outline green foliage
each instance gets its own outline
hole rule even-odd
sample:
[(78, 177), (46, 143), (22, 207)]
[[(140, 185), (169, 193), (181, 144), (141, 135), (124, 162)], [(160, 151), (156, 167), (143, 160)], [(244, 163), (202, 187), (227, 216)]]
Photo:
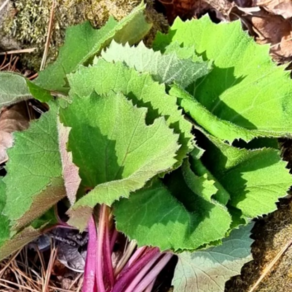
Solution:
[(192, 253), (188, 252), (184, 252), (178, 255), (178, 262), (172, 282), (174, 288), (174, 292), (186, 292), (193, 291), (193, 287), (196, 287), (196, 292), (205, 292), (224, 291), (225, 282), (230, 278), (240, 273), (243, 264), (253, 259), (250, 253), (250, 245), (253, 243), (249, 236), (253, 223), (246, 226), (232, 232), (229, 237), (224, 239), (222, 244), (223, 245)]
[(193, 148), (192, 143), (193, 137), (191, 133), (192, 124), (187, 121), (183, 116), (176, 103), (176, 98), (168, 95), (165, 91), (165, 85), (154, 82), (149, 74), (140, 74), (133, 69), (127, 67), (119, 62), (115, 64), (106, 62), (102, 59), (95, 59), (94, 66), (82, 67), (74, 74), (70, 74), (68, 77), (70, 88), (70, 94), (76, 94), (80, 96), (88, 96), (93, 90), (102, 95), (112, 92), (121, 92), (137, 106), (147, 108), (146, 123), (148, 124), (153, 123), (156, 118), (163, 116), (171, 129), (177, 134), (179, 134), (179, 143), (181, 146), (177, 153), (177, 158), (178, 162), (176, 166), (181, 165), (182, 161), (185, 157)]
[[(221, 291), (225, 280), (239, 271), (242, 264), (247, 261), (250, 242), (248, 228), (231, 231), (248, 223), (251, 219), (273, 211), (277, 201), (290, 187), (292, 179), (281, 158), (275, 138), (282, 136), (291, 136), (292, 123), (291, 84), (286, 71), (270, 62), (267, 47), (260, 47), (241, 30), (239, 22), (215, 25), (206, 17), (188, 22), (177, 20), (167, 35), (158, 35), (154, 44), (155, 52), (141, 44), (136, 47), (131, 46), (149, 30), (143, 15), (143, 6), (139, 6), (132, 14), (119, 23), (111, 19), (102, 30), (94, 30), (86, 23), (69, 29), (64, 46), (57, 61), (42, 72), (34, 84), (21, 81), (21, 92), (33, 92), (35, 97), (41, 100), (51, 99), (47, 90), (63, 92), (65, 99), (48, 103), (51, 109), (25, 131), (15, 134), (15, 146), (9, 150), (8, 174), (0, 183), (0, 206), (1, 214), (0, 253), (7, 255), (9, 242), (17, 242), (17, 235), (25, 239), (27, 229), (29, 235), (33, 225), (37, 229), (54, 219), (47, 210), (66, 195), (65, 182), (73, 178), (81, 179), (67, 195), (72, 205), (69, 210), (69, 222), (83, 230), (95, 207), (101, 204), (112, 206), (118, 230), (137, 242), (139, 246), (148, 245), (181, 253), (174, 281), (176, 291), (181, 291), (195, 281), (185, 276), (190, 266), (194, 272), (192, 279), (199, 273), (193, 266), (204, 265), (203, 275), (211, 275), (213, 266), (220, 275), (222, 261), (235, 272), (224, 272), (216, 287), (210, 284), (211, 291)], [(20, 97), (10, 84), (2, 94), (4, 103), (9, 104)], [(67, 148), (74, 162), (70, 178), (66, 172), (65, 146), (68, 137)], [(227, 259), (238, 238), (242, 238), (243, 250), (235, 249), (233, 259)], [(113, 42), (107, 51), (100, 53), (112, 40), (122, 44), (129, 41), (130, 45), (123, 46)], [(202, 252), (186, 253), (220, 244), (224, 244)], [(195, 283), (203, 292), (204, 284)], [(59, 118), (63, 126), (58, 125)]]
[(152, 75), (153, 79), (161, 83), (170, 84), (175, 82), (181, 85), (182, 87), (186, 87), (198, 79), (209, 73), (208, 62), (193, 62), (191, 58), (184, 59), (179, 58), (175, 53), (171, 53), (163, 55), (159, 52), (154, 52), (153, 50), (147, 49), (143, 43), (141, 43), (136, 47), (130, 47), (127, 43), (125, 46), (112, 42), (110, 46), (106, 51), (102, 53), (102, 57), (109, 62), (124, 62), (128, 67), (133, 68), (140, 72), (148, 72)]
[(16, 103), (22, 100), (26, 100), (34, 97), (43, 102), (48, 102), (51, 98), (50, 93), (46, 90), (35, 85), (21, 75), (15, 73), (9, 72), (0, 72), (0, 82), (1, 86), (0, 91), (0, 111), (3, 106), (8, 106), (12, 104)]
[(73, 161), (79, 168), (79, 173), (83, 183), (88, 188), (94, 189), (78, 201), (71, 209), (71, 220), (80, 228), (84, 229), (93, 211), (89, 209), (87, 215), (83, 211), (81, 220), (79, 208), (85, 207), (93, 209), (95, 205), (104, 203), (110, 205), (121, 197), (128, 197), (130, 192), (142, 188), (147, 181), (159, 173), (169, 171), (175, 163), (175, 155), (179, 146), (177, 142), (178, 137), (167, 125), (164, 118), (156, 118), (153, 124), (147, 126), (145, 120), (147, 109), (134, 107), (121, 93), (117, 94), (113, 93), (105, 96), (100, 96), (95, 93), (89, 96), (73, 96), (73, 103), (61, 112), (61, 120), (67, 126), (72, 128), (69, 137), (68, 150), (72, 151)]
[(14, 230), (18, 230), (25, 226), (33, 220), (41, 215), (57, 202), (65, 196), (62, 174), (60, 155), (58, 146), (57, 125), (57, 120), (58, 108), (57, 104), (52, 102), (48, 113), (43, 114), (41, 119), (32, 122), (29, 129), (23, 132), (18, 132), (14, 134), (15, 146), (7, 151), (10, 159), (6, 166), (8, 175), (4, 177), (3, 182), (6, 186), (6, 200), (3, 212), (11, 221), (11, 226)]
[[(151, 27), (151, 25), (146, 22), (143, 15), (144, 5), (141, 4), (134, 9), (129, 15), (119, 22), (115, 21), (111, 16), (105, 26), (99, 30), (96, 30), (92, 28), (89, 22), (87, 22), (68, 28), (65, 40), (65, 45), (60, 50), (59, 56), (55, 62), (43, 71), (40, 72), (38, 77), (35, 82), (39, 86), (49, 90), (64, 92), (68, 90), (65, 79), (66, 75), (76, 70), (79, 65), (83, 64), (100, 52), (102, 48), (106, 47), (113, 38), (119, 42), (123, 42), (127, 41), (132, 43), (132, 44), (138, 41), (148, 32)], [(137, 18), (140, 24), (137, 27)]]
[(258, 46), (247, 34), (242, 32), (240, 22), (228, 23), (217, 25), (212, 23), (208, 17), (204, 17), (199, 21), (193, 21), (183, 22), (177, 19), (167, 35), (158, 34), (153, 46), (155, 50), (165, 51), (174, 42), (188, 46), (194, 45), (197, 54), (205, 60), (214, 60), (214, 67), (208, 76), (197, 81), (192, 87), (188, 88), (191, 98), (185, 97), (178, 94), (178, 98), (183, 98), (182, 105), (199, 124), (212, 134), (224, 140), (230, 141), (240, 138), (248, 141), (257, 136), (277, 137), (290, 135), (292, 124), (292, 101), (290, 97), (292, 92), (291, 83), (288, 72), (281, 66), (276, 67), (268, 56), (269, 46)]

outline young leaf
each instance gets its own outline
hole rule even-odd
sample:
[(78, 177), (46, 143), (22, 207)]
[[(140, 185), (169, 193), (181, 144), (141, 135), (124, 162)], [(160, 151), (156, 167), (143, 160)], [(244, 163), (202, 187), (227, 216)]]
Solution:
[(134, 43), (141, 40), (151, 28), (151, 24), (149, 24), (145, 21), (144, 12), (145, 5), (141, 3), (129, 15), (119, 22), (115, 21), (111, 16), (105, 26), (98, 30), (94, 29), (88, 22), (71, 27), (67, 29), (64, 46), (60, 50), (57, 60), (47, 68), (39, 73), (39, 77), (35, 81), (35, 83), (43, 88), (56, 91), (65, 92), (68, 90), (65, 79), (66, 75), (76, 70), (79, 65), (83, 64), (92, 57), (100, 52), (102, 48), (106, 47), (113, 38), (119, 42), (124, 42), (128, 41)]
[(17, 102), (31, 98), (31, 95), (29, 91), (26, 83), (26, 79), (22, 76), (18, 74), (10, 72), (0, 72), (0, 85), (1, 83), (0, 92), (0, 109), (2, 108), (1, 107), (10, 105)]
[[(177, 42), (186, 46), (194, 45), (197, 53), (201, 55), (205, 61), (214, 60), (214, 68), (208, 76), (197, 81), (192, 88), (188, 89), (194, 99), (215, 116), (220, 120), (248, 130), (254, 130), (254, 136), (274, 136), (278, 137), (290, 135), (292, 126), (292, 101), (290, 97), (292, 93), (291, 81), (288, 72), (281, 66), (277, 67), (271, 60), (269, 56), (269, 46), (258, 46), (252, 38), (242, 31), (240, 22), (214, 24), (208, 17), (204, 17), (199, 20), (193, 20), (185, 23), (177, 19), (167, 35), (158, 34), (153, 46), (157, 50), (165, 50), (171, 42)], [(233, 130), (233, 137), (228, 134), (229, 128), (225, 125), (224, 132), (229, 140), (239, 138), (250, 140), (250, 137), (246, 137), (243, 132)], [(223, 131), (220, 127), (214, 127), (212, 134), (219, 137)]]
[(64, 182), (62, 176), (62, 169), (59, 151), (57, 127), (57, 117), (58, 107), (54, 102), (49, 104), (50, 110), (42, 115), (40, 119), (32, 122), (28, 130), (14, 134), (15, 142), (15, 147), (8, 149), (9, 160), (7, 164), (7, 174), (2, 181), (6, 184), (6, 203), (3, 212), (11, 221), (14, 229), (19, 229), (25, 226), (33, 220), (41, 215), (58, 201), (65, 196)]
[(179, 169), (169, 175), (164, 186), (159, 180), (147, 188), (144, 188), (132, 194), (129, 199), (123, 199), (114, 204), (114, 214), (116, 218), (117, 229), (121, 231), (131, 238), (136, 240), (140, 246), (147, 245), (156, 246), (163, 250), (194, 250), (206, 244), (220, 239), (224, 237), (230, 226), (231, 222), (231, 218), (226, 208), (217, 202), (211, 199), (211, 196), (216, 193), (216, 189), (213, 184), (214, 182), (209, 180), (204, 177), (198, 177), (191, 171), (187, 162), (183, 166), (183, 170)]
[(192, 117), (195, 122), (211, 134), (215, 136), (220, 139), (232, 142), (239, 137), (245, 141), (251, 141), (254, 137), (265, 136), (269, 136), (273, 137), (278, 135), (271, 131), (263, 131), (255, 129), (247, 129), (243, 127), (237, 125), (231, 122), (232, 121), (223, 120), (219, 118), (207, 109), (205, 107), (186, 91), (176, 85), (173, 85), (170, 91), (170, 94), (178, 98), (180, 106)]
[[(94, 189), (72, 206), (70, 213), (75, 226), (86, 226), (92, 209), (95, 205), (104, 203), (110, 205), (121, 197), (128, 197), (130, 192), (141, 188), (151, 178), (156, 175), (172, 168), (176, 161), (174, 157), (179, 147), (177, 142), (178, 137), (167, 125), (163, 117), (155, 120), (153, 124), (146, 126), (145, 119), (147, 109), (136, 107), (121, 94), (112, 94), (101, 97), (95, 93), (90, 96), (80, 98), (75, 96), (72, 104), (60, 112), (62, 123), (72, 128), (70, 132), (68, 148), (73, 153), (73, 161), (80, 168), (79, 172), (83, 185)], [(80, 213), (84, 206), (89, 212), (84, 211), (81, 217)]]
[(16, 103), (22, 100), (26, 100), (34, 97), (42, 102), (46, 102), (50, 100), (51, 96), (48, 91), (45, 90), (34, 84), (21, 75), (15, 73), (9, 72), (0, 72), (0, 85), (1, 83), (0, 92), (0, 109), (4, 106), (8, 106), (12, 104)]
[[(292, 179), (287, 168), (285, 170), (286, 162), (282, 161), (280, 155), (279, 151), (271, 148), (266, 148), (251, 150), (237, 148), (224, 143), (210, 135), (207, 139), (200, 135), (201, 147), (206, 150), (201, 159), (202, 163), (217, 180), (224, 190), (228, 192), (230, 197), (230, 204), (240, 210), (245, 217), (252, 218), (274, 211), (277, 208), (275, 204), (278, 198), (285, 196), (287, 191), (292, 183)], [(194, 159), (191, 165), (196, 170), (197, 164)], [(220, 188), (216, 196), (220, 196)]]
[(76, 94), (80, 96), (89, 96), (93, 90), (102, 95), (106, 94), (112, 91), (117, 92), (121, 92), (134, 102), (135, 105), (148, 108), (146, 119), (147, 124), (152, 123), (157, 117), (164, 116), (170, 128), (172, 128), (176, 134), (179, 134), (179, 143), (182, 147), (178, 150), (177, 157), (177, 161), (176, 167), (180, 166), (187, 153), (193, 149), (192, 141), (193, 137), (191, 133), (192, 124), (185, 119), (176, 104), (176, 98), (170, 96), (165, 93), (165, 86), (153, 81), (149, 74), (140, 74), (133, 69), (128, 68), (124, 65), (120, 63), (115, 64), (109, 63), (101, 59), (96, 59), (94, 66), (86, 68), (82, 67), (74, 74), (70, 74), (68, 78), (71, 89), (70, 94)]
[(187, 252), (180, 253), (178, 256), (179, 260), (175, 270), (174, 277), (171, 284), (174, 286), (174, 292), (186, 292), (193, 291), (193, 288), (196, 287), (196, 292), (224, 292), (225, 282), (233, 276), (240, 274), (241, 269), (244, 264), (252, 260), (252, 256), (250, 251), (250, 247), (253, 241), (250, 237), (250, 232), (254, 224), (250, 224), (233, 231), (228, 238), (223, 239), (222, 245), (214, 247), (201, 251), (197, 251), (193, 253)]
[(140, 72), (147, 72), (152, 75), (153, 79), (161, 83), (170, 84), (175, 82), (185, 88), (196, 80), (209, 73), (209, 64), (206, 62), (193, 62), (191, 58), (187, 59), (181, 59), (174, 53), (163, 55), (159, 52), (155, 52), (151, 49), (146, 48), (142, 41), (137, 47), (130, 47), (127, 43), (125, 46), (112, 42), (110, 46), (106, 51), (102, 53), (102, 57), (109, 62), (124, 62), (128, 67), (133, 68)]

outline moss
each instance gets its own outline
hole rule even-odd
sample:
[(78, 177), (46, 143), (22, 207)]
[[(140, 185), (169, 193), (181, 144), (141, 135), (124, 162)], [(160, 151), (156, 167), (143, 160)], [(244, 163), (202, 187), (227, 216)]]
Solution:
[[(119, 20), (128, 14), (136, 6), (142, 1), (140, 0), (133, 0), (131, 1), (125, 0), (56, 0), (56, 6), (54, 16), (54, 23), (48, 59), (49, 62), (55, 59), (60, 46), (63, 44), (66, 27), (73, 25), (89, 20), (93, 26), (98, 28), (105, 24), (110, 15)], [(35, 54), (25, 55), (21, 56), (25, 67), (31, 68), (37, 70), (39, 69), (41, 57), (44, 49), (52, 4), (52, 0), (13, 0), (16, 13), (13, 17), (9, 16), (5, 19), (3, 27), (4, 34), (21, 43), (22, 48), (29, 47), (37, 47)]]

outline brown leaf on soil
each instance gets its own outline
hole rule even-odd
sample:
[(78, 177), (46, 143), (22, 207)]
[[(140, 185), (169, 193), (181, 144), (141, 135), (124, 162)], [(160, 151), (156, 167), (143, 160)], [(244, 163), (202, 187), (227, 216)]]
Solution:
[(13, 139), (12, 132), (17, 131), (21, 131), (27, 129), (29, 125), (29, 119), (25, 102), (20, 102), (8, 108), (2, 108), (0, 115), (0, 164), (5, 163), (8, 159), (6, 151), (7, 148), (12, 147), (13, 143)]
[(59, 146), (61, 157), (62, 163), (63, 177), (64, 179), (67, 196), (72, 206), (75, 202), (77, 193), (81, 180), (79, 176), (79, 168), (73, 163), (72, 154), (72, 153), (67, 151), (67, 144), (69, 136), (70, 128), (64, 126), (58, 119), (58, 128), (59, 142)]
[(261, 6), (266, 10), (274, 14), (283, 16), (286, 19), (292, 17), (292, 1), (290, 0), (254, 0), (253, 2), (254, 6)]

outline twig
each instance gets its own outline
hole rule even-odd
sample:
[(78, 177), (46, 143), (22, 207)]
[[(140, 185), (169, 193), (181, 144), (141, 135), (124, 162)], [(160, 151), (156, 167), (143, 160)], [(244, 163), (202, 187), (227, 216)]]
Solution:
[(48, 26), (47, 37), (46, 41), (43, 55), (40, 68), (40, 71), (44, 69), (46, 63), (49, 46), (51, 37), (53, 21), (54, 16), (54, 12), (56, 5), (56, 4), (55, 0), (53, 0), (50, 14), (50, 18)]
[(272, 269), (273, 267), (276, 263), (282, 256), (292, 244), (292, 238), (278, 253), (275, 257), (270, 263), (264, 270), (261, 276), (260, 277), (248, 292), (254, 292), (255, 290), (261, 282)]
[(32, 47), (34, 48), (21, 49), (17, 50), (13, 50), (4, 52), (0, 52), (0, 55), (9, 55), (16, 54), (27, 53), (31, 53), (36, 50), (36, 47)]
[(8, 0), (4, 1), (5, 2), (1, 5), (0, 9), (0, 13), (2, 11), (9, 2), (11, 0)]

